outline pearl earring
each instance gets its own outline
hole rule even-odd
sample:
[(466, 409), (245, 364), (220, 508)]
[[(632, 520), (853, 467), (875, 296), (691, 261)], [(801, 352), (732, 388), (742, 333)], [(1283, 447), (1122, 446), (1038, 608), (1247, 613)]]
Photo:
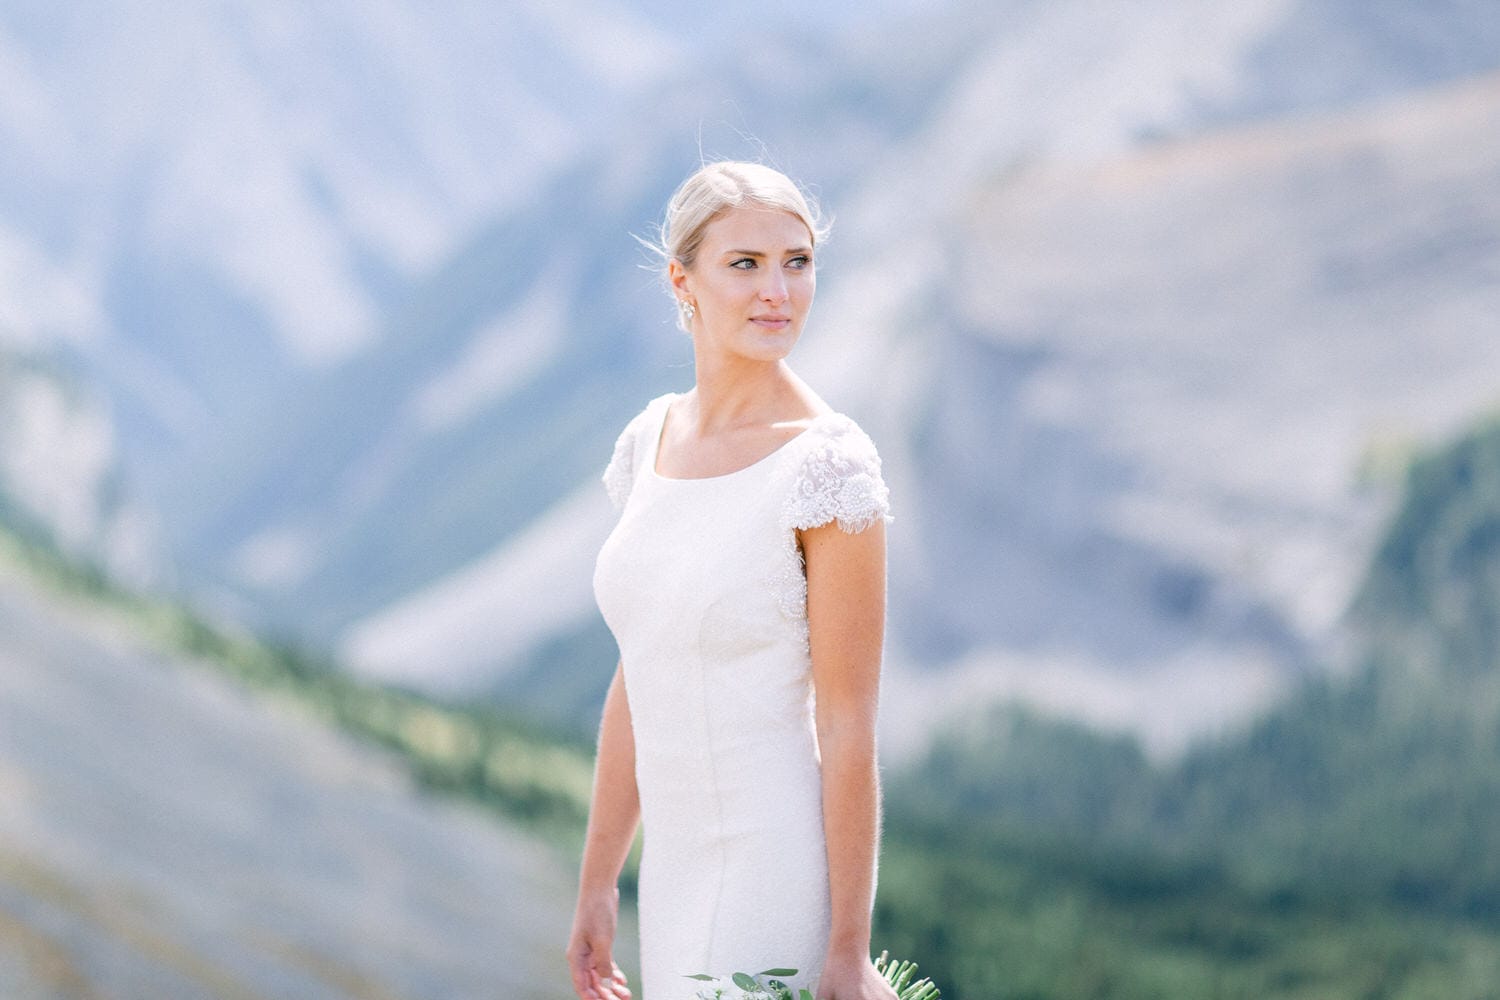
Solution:
[(681, 314), (684, 325), (688, 324), (694, 317), (696, 309), (694, 305), (691, 301), (684, 299), (679, 301), (679, 310)]

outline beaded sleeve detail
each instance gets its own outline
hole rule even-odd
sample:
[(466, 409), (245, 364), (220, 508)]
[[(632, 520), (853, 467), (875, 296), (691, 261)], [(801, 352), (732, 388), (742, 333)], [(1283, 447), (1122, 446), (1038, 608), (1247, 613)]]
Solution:
[(652, 422), (651, 417), (657, 407), (666, 404), (666, 397), (655, 400), (629, 422), (616, 440), (612, 456), (601, 478), (610, 499), (617, 510), (624, 510), (639, 471), (638, 462), (651, 451), (642, 440)]
[(889, 491), (881, 476), (881, 461), (872, 441), (851, 419), (839, 415), (829, 418), (827, 430), (809, 430), (819, 435), (812, 448), (805, 454), (783, 512), (784, 526), (796, 530), (806, 530), (836, 521), (840, 529), (848, 533), (859, 533), (879, 520), (889, 521)]
[(881, 462), (874, 444), (852, 420), (841, 415), (829, 418), (828, 428), (808, 430), (820, 436), (802, 459), (782, 513), (785, 549), (772, 583), (781, 612), (794, 625), (805, 649), (808, 644), (807, 583), (804, 563), (796, 532), (835, 522), (846, 533), (862, 532), (879, 520), (889, 521), (889, 491), (881, 476)]
[(627, 502), (634, 479), (634, 454), (635, 450), (634, 435), (635, 425), (633, 421), (619, 436), (614, 447), (612, 457), (601, 478), (612, 503), (617, 510), (622, 510)]

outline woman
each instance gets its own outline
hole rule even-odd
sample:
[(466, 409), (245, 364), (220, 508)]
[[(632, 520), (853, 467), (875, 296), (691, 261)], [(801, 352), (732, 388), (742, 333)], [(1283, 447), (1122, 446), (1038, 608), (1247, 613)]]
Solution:
[(655, 399), (623, 430), (604, 478), (621, 518), (598, 556), (595, 595), (622, 652), (604, 707), (579, 895), (568, 955), (576, 992), (584, 1000), (614, 1000), (632, 995), (612, 957), (618, 902), (616, 883), (640, 821), (645, 826), (638, 897), (644, 1000), (679, 1000), (697, 995), (692, 975), (797, 967), (792, 985), (816, 989), (818, 1000), (895, 1000), (868, 957), (880, 814), (874, 725), (884, 628), (886, 492), (874, 446), (852, 421), (830, 409), (785, 363), (813, 304), (815, 246), (824, 233), (804, 196), (785, 175), (757, 164), (715, 162), (687, 179), (670, 201), (660, 248), (681, 324), (693, 339), (696, 383), (688, 393)]

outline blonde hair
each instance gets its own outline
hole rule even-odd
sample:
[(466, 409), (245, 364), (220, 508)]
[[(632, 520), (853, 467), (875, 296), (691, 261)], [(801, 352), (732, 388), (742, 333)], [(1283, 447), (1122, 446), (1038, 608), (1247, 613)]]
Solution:
[(657, 242), (641, 241), (661, 259), (661, 269), (665, 275), (667, 262), (676, 259), (684, 269), (692, 269), (709, 224), (729, 209), (752, 206), (788, 212), (798, 218), (808, 229), (813, 246), (827, 239), (828, 227), (816, 204), (784, 173), (762, 164), (750, 162), (720, 161), (706, 164), (686, 179), (669, 199)]

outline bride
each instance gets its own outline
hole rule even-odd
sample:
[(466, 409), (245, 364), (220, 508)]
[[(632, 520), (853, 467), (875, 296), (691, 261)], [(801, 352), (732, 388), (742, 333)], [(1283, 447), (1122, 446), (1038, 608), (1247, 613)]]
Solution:
[(640, 824), (645, 832), (638, 885), (643, 1000), (689, 1000), (702, 985), (687, 976), (797, 968), (788, 984), (814, 991), (818, 1000), (895, 1000), (870, 961), (870, 928), (880, 834), (875, 725), (884, 626), (887, 495), (875, 447), (853, 421), (833, 410), (786, 365), (814, 300), (816, 246), (827, 235), (804, 195), (787, 176), (757, 163), (708, 164), (685, 181), (669, 202), (660, 245), (667, 281), (694, 349), (695, 385), (651, 401), (621, 433), (603, 480), (621, 515), (599, 556), (594, 582), (597, 601), (622, 653), (605, 701), (575, 919), (566, 955), (580, 1000), (623, 1000), (632, 994), (613, 957), (620, 872)]

